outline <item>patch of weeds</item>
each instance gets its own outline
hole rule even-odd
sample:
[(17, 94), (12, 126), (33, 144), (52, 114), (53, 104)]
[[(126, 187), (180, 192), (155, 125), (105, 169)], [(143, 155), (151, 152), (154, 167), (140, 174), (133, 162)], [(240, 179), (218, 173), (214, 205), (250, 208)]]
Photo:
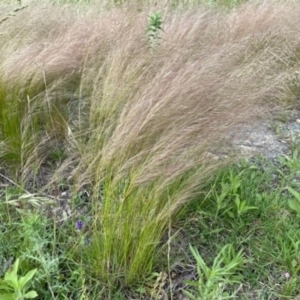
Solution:
[(35, 290), (28, 291), (29, 287), (29, 283), (30, 283), (37, 270), (38, 269), (33, 269), (27, 272), (25, 276), (19, 277), (18, 274), (19, 262), (17, 258), (11, 269), (7, 270), (3, 280), (0, 279), (0, 293), (1, 299), (6, 300), (12, 300), (35, 299), (38, 295)]
[[(286, 190), (285, 186), (291, 184), (298, 169), (289, 167), (290, 176), (287, 178), (282, 175), (281, 169), (287, 167), (279, 162), (257, 159), (251, 161), (243, 161), (223, 170), (206, 188), (206, 197), (190, 203), (190, 213), (184, 217), (183, 225), (189, 233), (190, 242), (196, 247), (201, 249), (201, 263), (207, 266), (214, 264), (215, 258), (211, 255), (222, 248), (224, 244), (231, 244), (236, 249), (243, 251), (246, 263), (241, 266), (240, 274), (241, 276), (235, 286), (221, 291), (231, 294), (234, 290), (236, 299), (251, 299), (246, 297), (255, 289), (255, 299), (274, 299), (278, 297), (289, 297), (298, 295), (300, 291), (298, 283), (300, 249), (299, 244), (300, 237), (299, 228), (299, 219), (294, 217), (294, 212), (298, 213), (298, 203), (299, 193), (290, 187)], [(297, 199), (292, 200), (290, 195), (294, 195)], [(193, 228), (189, 224), (189, 220), (192, 220)], [(268, 296), (263, 290), (268, 288)], [(296, 165), (298, 159), (294, 158)], [(193, 294), (195, 298), (198, 294)]]
[(292, 209), (296, 213), (299, 218), (300, 214), (300, 195), (297, 191), (290, 187), (287, 187), (287, 190), (293, 195), (295, 199), (289, 199), (288, 202), (290, 209)]
[[(88, 282), (82, 265), (75, 255), (73, 255), (72, 248), (82, 241), (84, 225), (76, 229), (75, 225), (71, 220), (67, 224), (63, 225), (55, 224), (55, 220), (52, 220), (47, 217), (42, 207), (25, 204), (22, 208), (9, 202), (9, 217), (7, 214), (7, 205), (4, 201), (0, 201), (0, 251), (1, 263), (5, 266), (1, 271), (0, 276), (4, 274), (12, 265), (12, 261), (17, 258), (20, 258), (20, 274), (27, 273), (28, 270), (37, 269), (34, 277), (31, 281), (31, 287), (38, 294), (41, 299), (75, 299), (83, 299), (88, 293), (93, 292), (93, 286)], [(34, 202), (34, 195), (31, 194), (30, 203), (39, 203), (40, 200), (37, 196)]]
[(190, 249), (196, 261), (198, 277), (198, 282), (189, 281), (186, 283), (197, 288), (195, 292), (183, 291), (191, 300), (212, 299), (210, 300), (219, 299), (233, 299), (233, 293), (226, 292), (226, 287), (241, 282), (241, 277), (238, 272), (245, 262), (242, 251), (236, 253), (231, 244), (224, 246), (219, 252), (213, 262), (212, 267), (208, 266), (203, 259), (197, 249), (191, 246)]

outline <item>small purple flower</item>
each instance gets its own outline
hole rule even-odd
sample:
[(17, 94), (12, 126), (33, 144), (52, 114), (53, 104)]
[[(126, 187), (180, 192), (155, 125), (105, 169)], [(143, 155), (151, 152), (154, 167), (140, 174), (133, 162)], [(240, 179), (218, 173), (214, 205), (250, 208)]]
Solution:
[(76, 222), (76, 227), (79, 231), (80, 230), (83, 228), (83, 222), (79, 220), (79, 221)]

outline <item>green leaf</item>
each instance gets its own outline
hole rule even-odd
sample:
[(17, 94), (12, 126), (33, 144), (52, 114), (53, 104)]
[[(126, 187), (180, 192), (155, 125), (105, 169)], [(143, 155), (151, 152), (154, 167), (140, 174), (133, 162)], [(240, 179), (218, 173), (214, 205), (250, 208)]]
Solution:
[(246, 211), (251, 210), (255, 210), (259, 208), (255, 206), (248, 206), (245, 208)]
[(24, 296), (23, 294), (23, 297), (29, 299), (33, 299), (37, 297), (39, 295), (35, 292), (37, 291), (29, 291), (31, 292), (27, 292)]
[(37, 271), (37, 269), (32, 269), (34, 270), (30, 270), (25, 276), (20, 278), (19, 281), (21, 289), (31, 280)]
[(0, 293), (1, 295), (1, 290), (4, 291), (13, 291), (12, 288), (6, 285), (0, 285)]
[(0, 295), (1, 296), (0, 299), (3, 300), (14, 300), (14, 298), (13, 294), (2, 294), (4, 295)]
[(198, 282), (189, 280), (184, 280), (184, 283), (189, 285), (192, 286), (197, 286), (200, 284)]
[(288, 191), (293, 194), (295, 198), (299, 201), (300, 201), (300, 195), (297, 191), (290, 187), (287, 187)]
[(240, 204), (240, 211), (243, 211), (245, 209), (246, 205), (246, 201), (244, 199)]
[(258, 209), (257, 207), (253, 206), (246, 206), (246, 201), (245, 203), (238, 213), (240, 214), (238, 215), (241, 215), (246, 212), (250, 210), (254, 210)]
[(2, 290), (7, 291), (11, 291), (12, 289), (4, 280), (0, 279), (0, 291)]
[(17, 276), (19, 264), (19, 259), (20, 258), (16, 259), (15, 263), (13, 265), (12, 269), (12, 273), (16, 276)]
[(5, 279), (4, 277), (5, 282), (15, 290), (19, 290), (20, 287), (19, 284), (18, 280), (17, 275), (16, 275), (13, 273), (9, 271), (7, 271), (5, 275)]
[(295, 200), (289, 199), (288, 202), (289, 207), (293, 210), (298, 214), (300, 214), (300, 204), (299, 202)]
[(230, 211), (227, 212), (227, 213), (230, 218), (234, 219), (234, 213)]
[(19, 265), (19, 259), (16, 259), (15, 263), (14, 264), (11, 269), (7, 270), (5, 274), (4, 279), (5, 282), (16, 290), (18, 290), (19, 289), (18, 280), (17, 274)]
[(183, 293), (192, 300), (197, 300), (197, 297), (196, 297), (191, 293), (188, 291), (183, 290)]
[(205, 263), (197, 249), (190, 245), (190, 247), (189, 247), (192, 254), (196, 260), (197, 261), (197, 265), (203, 272), (207, 279), (209, 276), (209, 274), (210, 270)]

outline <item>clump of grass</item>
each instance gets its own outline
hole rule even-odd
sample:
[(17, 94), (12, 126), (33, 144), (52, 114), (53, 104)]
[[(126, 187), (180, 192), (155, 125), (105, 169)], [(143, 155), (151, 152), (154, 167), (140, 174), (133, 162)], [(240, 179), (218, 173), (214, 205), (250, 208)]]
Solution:
[[(129, 31), (132, 37), (130, 42), (121, 38), (106, 63), (106, 70), (100, 69), (94, 85), (95, 89), (91, 99), (93, 110), (92, 116), (94, 130), (89, 136), (87, 147), (88, 151), (82, 156), (78, 170), (82, 173), (82, 183), (91, 178), (94, 183), (94, 202), (101, 201), (100, 207), (96, 211), (91, 250), (87, 255), (96, 276), (100, 276), (111, 286), (132, 284), (144, 274), (150, 271), (156, 254), (155, 250), (170, 220), (187, 201), (195, 196), (201, 186), (213, 172), (223, 164), (219, 160), (212, 161), (210, 153), (214, 153), (227, 138), (233, 138), (229, 134), (236, 124), (247, 120), (259, 112), (254, 109), (260, 100), (273, 95), (280, 96), (277, 92), (278, 84), (282, 85), (289, 71), (270, 60), (266, 48), (258, 49), (257, 56), (248, 60), (247, 55), (248, 48), (255, 44), (260, 28), (256, 28), (246, 34), (247, 38), (239, 32), (245, 29), (242, 21), (233, 22), (236, 13), (227, 18), (217, 15), (211, 16), (208, 12), (201, 18), (188, 11), (184, 16), (176, 16), (164, 25), (167, 35), (155, 54), (149, 60), (149, 54), (137, 37), (140, 33)], [(222, 30), (224, 22), (231, 22), (232, 29), (229, 33)], [(282, 71), (280, 78), (274, 71), (273, 67)], [(257, 22), (263, 22), (263, 15), (259, 15)], [(269, 37), (273, 34), (270, 20)], [(266, 84), (266, 78), (274, 80)], [(220, 39), (220, 30), (225, 35)]]

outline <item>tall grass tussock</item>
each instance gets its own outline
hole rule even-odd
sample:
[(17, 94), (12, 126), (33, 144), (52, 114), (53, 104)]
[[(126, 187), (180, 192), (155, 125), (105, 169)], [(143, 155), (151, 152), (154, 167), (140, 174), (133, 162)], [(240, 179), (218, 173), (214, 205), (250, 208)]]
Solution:
[[(212, 174), (230, 160), (215, 158), (231, 145), (242, 124), (253, 121), (260, 117), (268, 117), (284, 106), (297, 105), (299, 87), (300, 37), (297, 33), (300, 13), (296, 3), (267, 1), (263, 3), (249, 2), (229, 12), (219, 11), (202, 6), (178, 10), (159, 3), (156, 7), (132, 3), (127, 7), (115, 7), (107, 10), (100, 5), (81, 6), (32, 4), (0, 24), (0, 166), (15, 165), (14, 173), (23, 178), (25, 184), (57, 147), (63, 148), (67, 157), (53, 176), (53, 180), (68, 176), (77, 189), (88, 184), (92, 189), (94, 222), (90, 225), (90, 244), (82, 253), (88, 270), (109, 286), (131, 285), (153, 269), (158, 246), (170, 222), (174, 220), (185, 204), (201, 192), (201, 188)], [(152, 49), (147, 36), (148, 18), (159, 9), (163, 22), (159, 43)]]

